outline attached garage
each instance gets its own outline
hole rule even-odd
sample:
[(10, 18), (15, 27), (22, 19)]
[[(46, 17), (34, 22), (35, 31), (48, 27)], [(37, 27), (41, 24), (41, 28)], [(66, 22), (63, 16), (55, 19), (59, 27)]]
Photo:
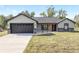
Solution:
[(33, 33), (33, 29), (34, 29), (33, 23), (25, 24), (27, 23), (11, 23), (10, 26), (10, 30), (11, 28), (10, 32), (13, 33)]
[(36, 21), (33, 19), (23, 14), (20, 14), (10, 19), (10, 21), (8, 23), (8, 28), (11, 34), (12, 33), (31, 33), (35, 32), (35, 30), (37, 27), (37, 21)]

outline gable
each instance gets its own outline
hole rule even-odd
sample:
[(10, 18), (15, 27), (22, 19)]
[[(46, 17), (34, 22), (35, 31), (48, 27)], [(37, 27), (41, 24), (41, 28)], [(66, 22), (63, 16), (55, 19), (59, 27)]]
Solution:
[(14, 23), (30, 23), (37, 22), (35, 21), (30, 18), (23, 15), (18, 15), (20, 16), (16, 16), (9, 21), (7, 22)]
[(65, 21), (65, 20), (69, 21), (73, 23), (75, 23), (75, 22), (67, 18), (65, 18), (65, 19), (59, 22), (58, 24)]
[(71, 28), (74, 28), (74, 22), (70, 20), (66, 19), (64, 20), (62, 20), (62, 21), (58, 23), (58, 27), (61, 28), (63, 28), (65, 23), (69, 24), (70, 29)]

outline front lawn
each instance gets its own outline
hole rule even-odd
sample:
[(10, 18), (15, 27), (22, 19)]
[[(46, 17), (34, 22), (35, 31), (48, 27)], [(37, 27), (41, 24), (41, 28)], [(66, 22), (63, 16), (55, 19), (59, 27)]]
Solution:
[(5, 35), (8, 34), (7, 30), (2, 31), (4, 32), (0, 32), (0, 37)]
[(79, 52), (79, 32), (55, 32), (51, 34), (39, 35), (37, 35), (33, 36), (31, 41), (30, 41), (28, 45), (24, 51), (25, 54), (26, 52), (29, 53), (34, 53), (32, 52), (37, 53), (46, 53), (59, 52)]

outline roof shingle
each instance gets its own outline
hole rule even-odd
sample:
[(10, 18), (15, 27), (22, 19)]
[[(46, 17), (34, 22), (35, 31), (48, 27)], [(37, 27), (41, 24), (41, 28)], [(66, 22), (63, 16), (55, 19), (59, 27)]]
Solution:
[(57, 23), (63, 20), (53, 17), (33, 17), (33, 20), (34, 18), (37, 22), (38, 20), (38, 23)]

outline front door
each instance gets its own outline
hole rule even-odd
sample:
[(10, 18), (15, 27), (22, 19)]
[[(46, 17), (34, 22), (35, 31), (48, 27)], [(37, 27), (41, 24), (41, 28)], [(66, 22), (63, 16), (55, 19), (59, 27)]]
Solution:
[(52, 31), (56, 31), (56, 24), (52, 24)]

